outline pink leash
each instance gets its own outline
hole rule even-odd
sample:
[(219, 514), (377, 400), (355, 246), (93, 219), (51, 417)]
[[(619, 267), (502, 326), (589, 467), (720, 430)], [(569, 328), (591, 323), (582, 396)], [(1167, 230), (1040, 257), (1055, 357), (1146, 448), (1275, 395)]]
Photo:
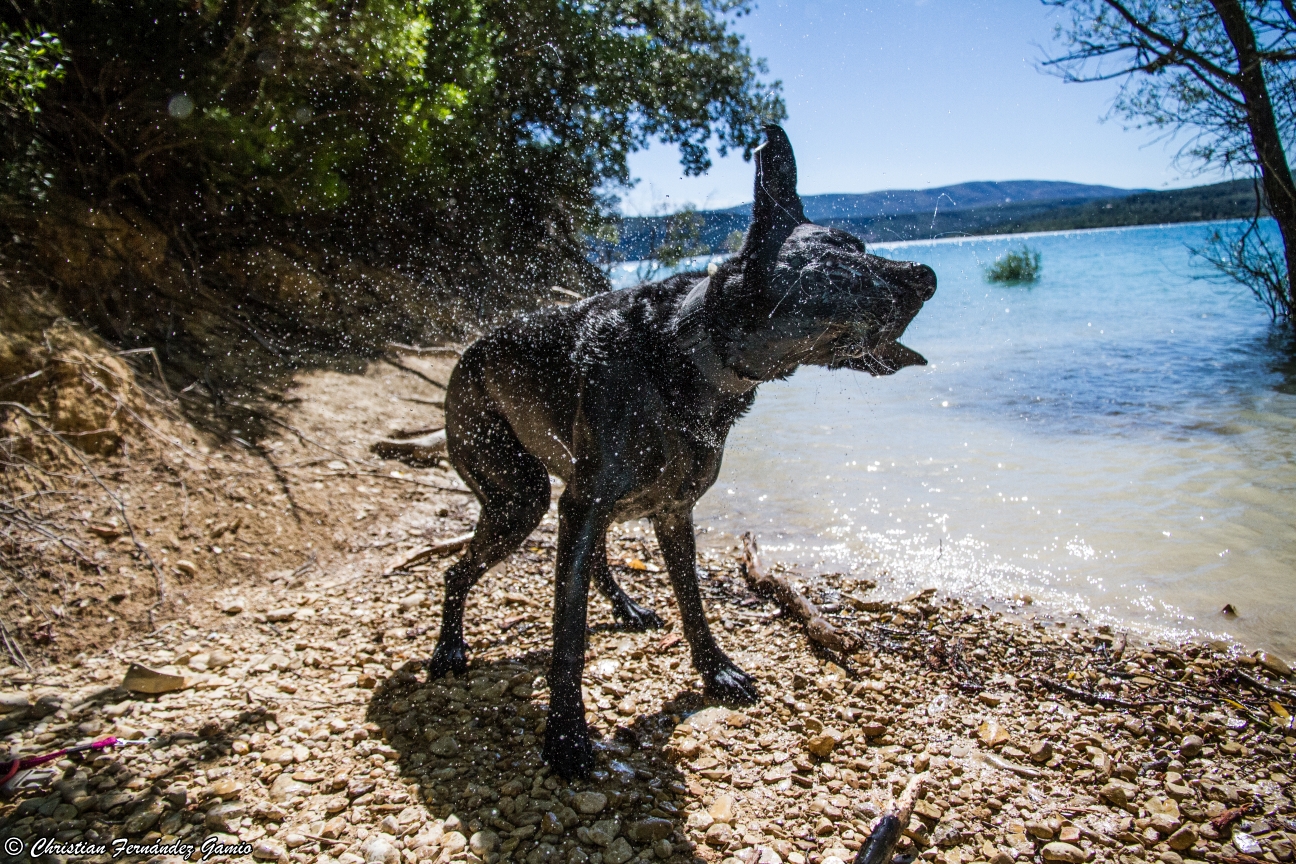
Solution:
[(149, 743), (145, 740), (134, 741), (115, 738), (111, 736), (88, 744), (70, 747), (42, 755), (12, 760), (7, 763), (0, 763), (0, 787), (12, 779), (17, 773), (60, 758), (71, 753), (87, 751), (99, 751), (120, 745), (139, 744)]

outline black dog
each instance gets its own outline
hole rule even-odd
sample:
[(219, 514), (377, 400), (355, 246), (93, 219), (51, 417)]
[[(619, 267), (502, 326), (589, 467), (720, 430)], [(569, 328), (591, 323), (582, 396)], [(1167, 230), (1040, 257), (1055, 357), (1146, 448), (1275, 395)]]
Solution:
[(708, 278), (685, 276), (592, 297), (566, 308), (541, 312), (496, 330), (468, 348), (450, 378), (445, 408), (449, 459), (482, 502), (479, 521), (465, 556), (447, 571), (441, 636), (429, 666), (431, 677), (467, 669), (461, 623), (466, 595), (481, 575), (516, 549), (538, 524), (550, 504), (550, 473), (566, 483), (559, 505), (553, 651), (548, 682), (552, 694), (543, 756), (558, 773), (569, 778), (587, 775), (593, 763), (580, 689), (586, 646), (586, 607), (591, 578), (611, 601), (619, 620), (633, 629), (662, 626), (656, 615), (633, 602), (610, 578), (604, 540), (611, 522), (648, 516), (654, 526), (679, 606), (693, 661), (712, 700), (747, 705), (759, 698), (755, 682), (725, 655), (709, 631), (697, 583), (692, 507), (717, 478), (727, 432), (752, 403), (757, 384), (789, 376), (801, 363), (884, 374), (927, 361), (895, 341), (936, 288), (931, 268), (867, 255), (862, 241), (847, 233), (810, 224), (802, 212), (791, 145), (782, 129), (768, 126), (766, 143), (757, 152), (753, 218), (741, 252)]

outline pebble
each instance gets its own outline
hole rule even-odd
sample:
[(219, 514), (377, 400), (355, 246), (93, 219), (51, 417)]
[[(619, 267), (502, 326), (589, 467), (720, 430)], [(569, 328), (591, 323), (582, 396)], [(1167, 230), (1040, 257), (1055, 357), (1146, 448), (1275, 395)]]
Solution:
[(498, 848), (500, 841), (499, 835), (489, 829), (476, 832), (470, 837), (468, 845), (472, 853), (483, 859)]
[(808, 738), (805, 745), (807, 750), (815, 756), (824, 757), (828, 756), (840, 742), (843, 734), (832, 728), (824, 728), (820, 733)]
[(998, 720), (990, 719), (982, 723), (977, 730), (978, 737), (987, 747), (993, 747), (1007, 742), (1011, 736), (1008, 731)]
[(1184, 737), (1181, 741), (1179, 747), (1179, 751), (1185, 758), (1193, 758), (1200, 754), (1204, 746), (1204, 741), (1199, 735), (1191, 734)]
[(1282, 658), (1265, 650), (1255, 655), (1257, 662), (1266, 669), (1275, 675), (1282, 677), (1290, 677), (1292, 673), (1290, 665)]
[(573, 801), (573, 805), (577, 812), (584, 815), (595, 815), (603, 811), (607, 804), (607, 796), (599, 792), (586, 790), (575, 794)]
[(725, 823), (729, 823), (733, 821), (735, 814), (735, 805), (733, 797), (727, 794), (723, 794), (716, 797), (712, 804), (708, 809), (708, 814), (714, 822)]
[(449, 830), (443, 836), (441, 841), (442, 847), (445, 850), (452, 856), (458, 852), (466, 848), (468, 844), (467, 838), (458, 830)]
[(252, 850), (252, 857), (257, 860), (278, 861), (288, 861), (288, 854), (285, 845), (276, 840), (269, 838), (262, 838), (255, 843)]
[(1046, 861), (1061, 862), (1061, 864), (1083, 864), (1086, 858), (1085, 852), (1080, 848), (1069, 843), (1055, 841), (1046, 844), (1041, 851), (1041, 857)]
[(378, 834), (367, 839), (361, 847), (362, 860), (368, 864), (401, 864), (401, 853), (388, 837)]
[(605, 848), (602, 854), (604, 864), (624, 864), (632, 858), (635, 853), (633, 849), (624, 837), (619, 837)]
[(297, 795), (309, 794), (311, 787), (308, 785), (295, 780), (288, 773), (281, 773), (273, 782), (269, 791), (270, 800), (281, 803)]

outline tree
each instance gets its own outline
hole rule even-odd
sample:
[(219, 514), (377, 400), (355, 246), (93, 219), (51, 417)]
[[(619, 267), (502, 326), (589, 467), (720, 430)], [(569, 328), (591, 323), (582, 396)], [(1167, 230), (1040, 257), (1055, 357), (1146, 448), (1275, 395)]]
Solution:
[(1071, 11), (1070, 23), (1058, 27), (1058, 36), (1069, 50), (1045, 63), (1068, 81), (1083, 82), (1123, 78), (1124, 84), (1113, 106), (1114, 112), (1137, 124), (1189, 135), (1180, 155), (1200, 167), (1254, 173), (1264, 205), (1277, 223), (1284, 249), (1276, 256), (1253, 225), (1202, 253), (1223, 272), (1250, 286), (1277, 316), (1290, 321), (1296, 312), (1296, 188), (1284, 147), (1296, 129), (1296, 6), (1291, 0), (1043, 0), (1047, 5), (1067, 8)]
[[(486, 319), (493, 307), (480, 298), (506, 296), (522, 306), (548, 296), (554, 283), (570, 283), (585, 293), (606, 283), (587, 257), (587, 238), (606, 222), (603, 188), (629, 182), (627, 155), (655, 139), (679, 145), (686, 174), (707, 170), (709, 146), (749, 153), (760, 141), (763, 122), (785, 116), (778, 90), (732, 28), (746, 0), (107, 0), (30, 0), (0, 5), (0, 156), (7, 168), (22, 153), (36, 154), (52, 186), (43, 204), (12, 189), (0, 217), (7, 222), (18, 206), (44, 220), (79, 207), (156, 227), (165, 235), (167, 259), (182, 263), (188, 281), (182, 297), (154, 280), (78, 299), (79, 307), (113, 339), (171, 350), (196, 303), (262, 343), (297, 344), (307, 337), (351, 345), (360, 336), (331, 334), (302, 308), (287, 308), (268, 291), (241, 286), (221, 263), (266, 247), (307, 264), (311, 278), (355, 264), (400, 273), (425, 285), (450, 285), (465, 307)], [(365, 307), (340, 305), (330, 320), (365, 329), (365, 344), (386, 344), (374, 308), (393, 304), (380, 290)], [(364, 280), (341, 274), (337, 296)]]
[(710, 247), (702, 241), (702, 233), (705, 226), (705, 218), (694, 205), (688, 204), (679, 211), (666, 219), (666, 239), (652, 250), (651, 257), (666, 267), (674, 267), (687, 258), (705, 254), (710, 251)]

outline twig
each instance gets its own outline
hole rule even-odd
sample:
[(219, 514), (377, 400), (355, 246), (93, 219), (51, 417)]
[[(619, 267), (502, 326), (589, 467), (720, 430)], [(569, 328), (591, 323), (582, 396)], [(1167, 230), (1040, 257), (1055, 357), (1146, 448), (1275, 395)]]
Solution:
[(20, 665), (30, 672), (34, 671), (32, 666), (26, 657), (19, 644), (13, 638), (2, 620), (0, 620), (0, 638), (10, 657), (16, 665)]
[(330, 448), (306, 435), (294, 426), (278, 419), (268, 413), (246, 404), (230, 402), (231, 406), (245, 410), (269, 422), (279, 426), (291, 432), (303, 442), (316, 447), (350, 464), (366, 464), (362, 461), (356, 460)]
[(384, 575), (389, 575), (394, 572), (412, 567), (437, 555), (446, 555), (458, 551), (468, 545), (474, 535), (469, 533), (418, 548), (401, 556), (394, 558), (384, 569)]
[(1095, 704), (1108, 707), (1135, 708), (1151, 707), (1155, 705), (1166, 704), (1168, 700), (1148, 700), (1133, 702), (1119, 698), (1090, 693), (1061, 683), (1044, 676), (1035, 676), (1034, 681), (1044, 688), (1060, 692), (1090, 704)]
[(416, 346), (393, 342), (389, 342), (387, 347), (420, 356), (461, 356), (463, 350), (455, 346)]
[(29, 417), (36, 418), (44, 418), (49, 416), (47, 414), (36, 412), (21, 403), (9, 401), (0, 401), (0, 406), (6, 407), (17, 408)]
[(895, 848), (910, 820), (917, 799), (926, 781), (927, 773), (912, 776), (896, 800), (878, 820), (854, 860), (854, 864), (890, 864)]
[(154, 363), (155, 370), (164, 390), (169, 398), (174, 399), (164, 375), (160, 359), (155, 348), (149, 347), (147, 348), (130, 349), (125, 351), (117, 352), (117, 356), (126, 356), (146, 353), (151, 355)]
[(336, 476), (370, 477), (412, 484), (441, 491), (459, 494), (476, 495), (471, 489), (461, 489), (443, 486), (407, 477), (395, 477), (375, 472), (363, 472), (355, 471), (349, 472), (336, 472)]
[(109, 497), (116, 505), (125, 525), (138, 552), (146, 558), (151, 566), (155, 576), (155, 585), (158, 599), (155, 608), (166, 602), (166, 586), (164, 574), (145, 545), (140, 541), (130, 520), (123, 501), (107, 486), (78, 450), (70, 445), (59, 433), (36, 420), (38, 426), (62, 444), (80, 463), (94, 481)]
[(1296, 693), (1271, 685), (1244, 672), (1236, 668), (1232, 670), (1232, 675), (1261, 690), (1270, 694), (1284, 697), (1290, 699), (1296, 699)]
[(859, 646), (858, 640), (840, 631), (821, 615), (817, 607), (799, 592), (783, 577), (764, 571), (759, 562), (757, 544), (751, 532), (743, 534), (743, 556), (740, 562), (740, 571), (752, 590), (760, 595), (770, 597), (795, 618), (804, 623), (809, 641), (843, 654), (853, 653)]
[(419, 371), (387, 357), (383, 357), (382, 360), (392, 366), (420, 378), (430, 384), (442, 390), (447, 390), (446, 385), (436, 381), (427, 375)]

